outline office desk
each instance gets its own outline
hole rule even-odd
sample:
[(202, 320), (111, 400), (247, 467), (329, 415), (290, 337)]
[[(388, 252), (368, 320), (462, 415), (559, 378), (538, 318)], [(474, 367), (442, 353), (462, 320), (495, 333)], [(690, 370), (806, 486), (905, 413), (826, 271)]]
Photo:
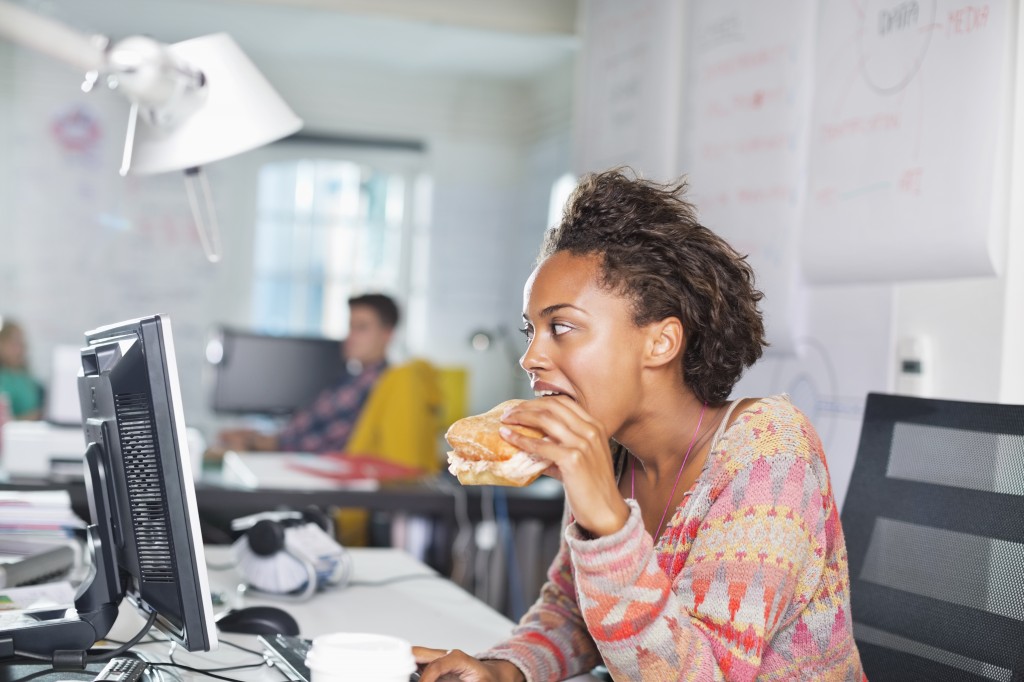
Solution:
[[(564, 503), (564, 494), (558, 481), (543, 477), (532, 485), (522, 488), (495, 488), (476, 486), (462, 486), (446, 472), (424, 480), (384, 483), (375, 489), (345, 487), (326, 479), (285, 471), (278, 475), (264, 473), (259, 481), (264, 487), (252, 488), (228, 487), (212, 475), (196, 483), (196, 495), (204, 541), (210, 544), (227, 544), (234, 538), (229, 528), (233, 519), (250, 514), (286, 507), (300, 510), (312, 505), (325, 509), (333, 507), (354, 507), (382, 513), (383, 521), (372, 525), (377, 532), (370, 543), (380, 546), (391, 546), (389, 515), (396, 513), (423, 516), (430, 520), (431, 533), (423, 557), (429, 565), (447, 575), (456, 575), (466, 586), (478, 587), (485, 581), (458, 571), (458, 559), (470, 556), (464, 552), (458, 557), (452, 556), (458, 530), (466, 528), (460, 517), (463, 508), (470, 523), (477, 523), (486, 515), (494, 519), (499, 494), (514, 529), (525, 528), (520, 540), (524, 548), (518, 556), (519, 593), (512, 593), (512, 577), (499, 572), (489, 571), (487, 580), (504, 583), (504, 587), (484, 588), (492, 605), (516, 615), (536, 597), (558, 545), (558, 530)], [(42, 480), (18, 479), (0, 484), (0, 489), (21, 490), (63, 489), (69, 493), (74, 511), (84, 519), (90, 519), (85, 486), (82, 481), (62, 483)], [(267, 455), (260, 462), (273, 467), (274, 455)], [(517, 603), (512, 601), (511, 594), (523, 595)], [(504, 566), (508, 564), (499, 556), (495, 561)]]
[[(454, 523), (456, 495), (465, 493), (470, 521), (478, 521), (482, 516), (480, 504), (486, 488), (478, 486), (460, 486), (454, 478), (445, 473), (429, 479), (405, 482), (382, 483), (378, 489), (350, 488), (322, 481), (308, 480), (304, 484), (293, 477), (282, 483), (266, 483), (256, 489), (225, 485), (215, 476), (205, 477), (196, 482), (197, 503), (202, 519), (219, 528), (228, 528), (233, 518), (284, 506), (301, 509), (309, 505), (324, 507), (357, 507), (375, 511), (412, 513), (436, 517)], [(502, 488), (511, 519), (533, 518), (546, 522), (559, 523), (563, 511), (564, 495), (559, 484), (551, 479), (542, 478), (532, 485), (524, 488)], [(74, 511), (84, 519), (90, 518), (84, 481), (57, 482), (43, 479), (14, 479), (0, 484), (0, 490), (35, 490), (60, 489), (68, 491)]]
[[(493, 505), (483, 505), (488, 493), (502, 494), (511, 521), (536, 520), (547, 526), (558, 525), (563, 512), (564, 494), (558, 481), (543, 477), (531, 486), (493, 491), (481, 486), (462, 486), (446, 472), (424, 480), (383, 483), (376, 489), (348, 487), (318, 477), (293, 474), (262, 477), (259, 487), (241, 487), (223, 482), (215, 472), (196, 483), (196, 496), (204, 539), (207, 543), (226, 544), (233, 538), (229, 525), (233, 519), (250, 514), (282, 508), (303, 509), (311, 505), (326, 509), (334, 507), (350, 507), (366, 509), (373, 512), (402, 513), (424, 516), (434, 520), (437, 544), (430, 549), (427, 559), (431, 565), (448, 574), (452, 568), (451, 545), (458, 523), (457, 511), (463, 504), (471, 524), (484, 518), (483, 506), (489, 507), (488, 515), (493, 515)], [(15, 479), (0, 484), (0, 490), (37, 490), (62, 489), (69, 493), (73, 510), (83, 519), (90, 519), (84, 481), (58, 482), (36, 479)]]
[[(306, 602), (293, 602), (247, 593), (242, 596), (240, 606), (264, 604), (278, 606), (288, 611), (297, 619), (304, 637), (343, 631), (387, 634), (402, 638), (413, 644), (443, 649), (456, 648), (472, 653), (481, 651), (505, 638), (513, 626), (511, 621), (399, 549), (353, 549), (354, 583), (381, 581), (403, 576), (424, 576), (419, 578), (373, 586), (354, 584), (347, 588), (324, 591)], [(175, 652), (175, 661), (199, 668), (212, 668), (251, 663), (256, 657), (222, 643), (218, 651), (194, 654)], [(229, 604), (234, 597), (241, 578), (235, 570), (210, 571), (211, 589), (224, 595)], [(110, 638), (127, 639), (142, 625), (143, 621), (133, 608), (124, 606)], [(277, 669), (265, 668), (221, 673), (237, 679), (282, 681), (283, 676)], [(230, 563), (230, 553), (227, 547), (207, 547), (207, 562), (214, 566)], [(222, 634), (221, 639), (249, 648), (259, 649), (254, 635)], [(165, 658), (167, 643), (146, 643), (137, 647), (152, 657)], [(596, 682), (598, 678), (588, 675), (571, 678), (574, 682)], [(185, 673), (184, 679), (200, 679)]]

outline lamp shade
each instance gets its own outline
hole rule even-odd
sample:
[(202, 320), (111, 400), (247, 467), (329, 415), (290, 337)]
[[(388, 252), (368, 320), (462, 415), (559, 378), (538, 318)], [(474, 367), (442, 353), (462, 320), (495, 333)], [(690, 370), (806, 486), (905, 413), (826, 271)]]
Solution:
[(229, 35), (220, 33), (188, 40), (168, 46), (169, 52), (178, 60), (203, 74), (204, 85), (183, 102), (185, 111), (172, 113), (170, 124), (156, 125), (139, 115), (131, 154), (129, 173), (143, 175), (194, 168), (254, 149), (298, 131), (303, 124)]

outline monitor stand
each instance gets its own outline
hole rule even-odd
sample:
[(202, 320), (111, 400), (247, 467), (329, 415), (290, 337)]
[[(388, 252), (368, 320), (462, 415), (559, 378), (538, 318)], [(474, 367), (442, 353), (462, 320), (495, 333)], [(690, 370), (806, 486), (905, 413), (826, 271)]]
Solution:
[[(68, 671), (55, 670), (50, 664), (38, 663), (20, 663), (0, 665), (0, 682), (68, 682), (69, 678)], [(89, 663), (82, 670), (98, 674), (106, 664), (105, 662)], [(127, 651), (119, 657), (142, 658), (132, 651)], [(86, 682), (90, 678), (82, 677), (79, 682)]]
[[(116, 567), (113, 546), (113, 533), (109, 522), (102, 527), (95, 524), (88, 527), (88, 553), (92, 560), (89, 574), (80, 586), (75, 598), (74, 607), (77, 617), (70, 617), (63, 611), (44, 611), (33, 614), (28, 618), (38, 618), (37, 622), (28, 621), (0, 629), (0, 662), (16, 656), (21, 652), (54, 658), (54, 669), (82, 669), (86, 651), (109, 632), (117, 617), (119, 604), (124, 593)], [(105, 494), (110, 483), (101, 463), (100, 446), (92, 442), (85, 454), (87, 469), (91, 474), (87, 481), (92, 519), (111, 519), (106, 500), (113, 498)]]

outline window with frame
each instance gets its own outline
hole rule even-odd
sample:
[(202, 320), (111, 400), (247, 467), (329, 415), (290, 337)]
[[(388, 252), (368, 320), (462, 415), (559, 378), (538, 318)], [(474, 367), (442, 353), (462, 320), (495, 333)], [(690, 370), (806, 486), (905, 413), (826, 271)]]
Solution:
[(295, 158), (267, 162), (260, 167), (253, 270), (252, 327), (270, 333), (343, 337), (347, 330), (349, 296), (372, 291), (390, 294), (406, 307), (416, 302), (410, 293), (426, 260), (426, 227), (413, 203), (422, 200), (425, 178), (413, 164), (382, 164), (330, 158)]

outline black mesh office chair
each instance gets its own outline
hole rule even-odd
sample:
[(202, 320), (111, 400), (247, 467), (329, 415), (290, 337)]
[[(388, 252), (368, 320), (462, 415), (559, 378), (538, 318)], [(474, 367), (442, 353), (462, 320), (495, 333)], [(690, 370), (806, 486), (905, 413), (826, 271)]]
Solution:
[(854, 631), (869, 682), (1024, 680), (1024, 406), (974, 403), (869, 394), (858, 452), (841, 516), (848, 549)]

